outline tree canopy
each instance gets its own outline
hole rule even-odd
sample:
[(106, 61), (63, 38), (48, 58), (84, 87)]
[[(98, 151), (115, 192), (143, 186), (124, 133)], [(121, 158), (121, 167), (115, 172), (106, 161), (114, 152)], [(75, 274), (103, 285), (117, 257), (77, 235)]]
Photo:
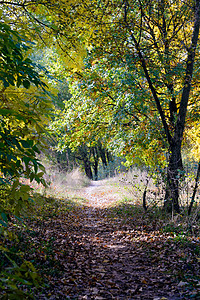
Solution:
[[(10, 24), (26, 35), (40, 47), (49, 46), (60, 56), (61, 64), (65, 69), (66, 78), (70, 85), (72, 97), (65, 102), (65, 111), (59, 112), (59, 116), (54, 125), (59, 134), (59, 144), (61, 148), (67, 145), (73, 149), (84, 143), (92, 146), (100, 140), (104, 145), (118, 155), (126, 156), (128, 164), (139, 162), (158, 169), (167, 167), (166, 206), (179, 212), (178, 194), (179, 186), (178, 176), (184, 170), (181, 151), (183, 142), (188, 140), (186, 133), (190, 133), (192, 142), (192, 134), (198, 134), (199, 112), (199, 76), (198, 72), (199, 66), (199, 1), (162, 0), (136, 1), (77, 1), (35, 1), (1, 2), (3, 8), (2, 15), (8, 15)], [(196, 149), (194, 142), (192, 147)]]

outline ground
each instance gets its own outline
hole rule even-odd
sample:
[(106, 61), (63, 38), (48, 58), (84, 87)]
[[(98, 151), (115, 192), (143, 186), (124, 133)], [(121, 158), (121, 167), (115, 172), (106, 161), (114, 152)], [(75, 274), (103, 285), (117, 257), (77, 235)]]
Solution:
[(114, 204), (118, 198), (118, 190), (107, 185), (105, 181), (92, 182), (90, 186), (79, 191), (79, 202), (75, 203), (63, 200), (57, 205), (50, 206), (45, 215), (41, 218), (39, 212), (37, 217), (27, 219), (28, 230), (24, 229), (20, 239), (21, 250), (26, 252), (25, 258), (33, 263), (40, 273), (45, 285), (42, 289), (32, 289), (37, 299), (130, 299), (159, 300), (200, 299), (198, 254), (199, 246), (199, 241), (197, 237), (188, 238), (162, 229), (159, 219), (148, 216), (143, 213), (138, 218), (138, 211), (123, 203), (116, 208)]

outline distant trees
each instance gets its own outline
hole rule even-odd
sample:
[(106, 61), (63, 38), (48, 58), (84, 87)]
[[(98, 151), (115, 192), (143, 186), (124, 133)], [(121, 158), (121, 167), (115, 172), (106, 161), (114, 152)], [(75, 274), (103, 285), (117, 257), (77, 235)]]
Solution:
[[(100, 164), (103, 168), (104, 172), (103, 177), (107, 177), (112, 171), (110, 171), (110, 167), (109, 165), (112, 161), (113, 160), (111, 154), (105, 149), (104, 149), (99, 141), (97, 145), (90, 147), (88, 146), (84, 143), (80, 145), (76, 148), (72, 150), (70, 148), (70, 143), (61, 154), (59, 154), (59, 147), (58, 149), (58, 153), (54, 155), (57, 157), (58, 167), (59, 165), (64, 169), (69, 171), (71, 167), (75, 167), (78, 166), (83, 169), (88, 178), (94, 180), (98, 180), (99, 178), (99, 170)], [(63, 150), (61, 149), (60, 149), (61, 152)], [(62, 153), (62, 157), (61, 159), (61, 155)]]
[(108, 176), (109, 167), (109, 163), (110, 163), (112, 158), (110, 153), (104, 148), (103, 147), (99, 140), (96, 145), (92, 147), (88, 147), (84, 144), (78, 147), (78, 153), (74, 156), (78, 159), (83, 162), (85, 173), (90, 179), (98, 180), (98, 175), (100, 160), (106, 175), (106, 171)]

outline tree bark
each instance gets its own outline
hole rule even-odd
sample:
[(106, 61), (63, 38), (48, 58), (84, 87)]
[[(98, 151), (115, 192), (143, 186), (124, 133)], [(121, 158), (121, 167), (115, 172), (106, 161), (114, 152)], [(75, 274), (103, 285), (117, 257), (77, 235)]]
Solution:
[(99, 159), (99, 155), (97, 147), (94, 147), (92, 150), (92, 152), (94, 160), (93, 168), (94, 172), (94, 180), (98, 180), (98, 169)]
[(198, 167), (196, 178), (195, 181), (195, 186), (193, 192), (191, 201), (189, 207), (188, 211), (188, 215), (192, 214), (191, 213), (192, 208), (195, 201), (195, 198), (198, 186), (200, 174), (200, 162), (199, 160)]
[(146, 197), (148, 184), (149, 182), (149, 178), (146, 183), (145, 189), (143, 195), (143, 207), (144, 211), (147, 211), (148, 207), (147, 206)]
[(105, 149), (102, 148), (101, 145), (98, 146), (99, 148), (98, 147), (100, 155), (102, 162), (104, 170), (107, 166), (108, 165), (106, 157)]
[(171, 148), (168, 167), (167, 170), (167, 176), (166, 189), (165, 194), (164, 207), (168, 213), (169, 212), (175, 211), (178, 213), (180, 212), (179, 199), (179, 179), (181, 175), (182, 169), (182, 164), (181, 147), (181, 143), (174, 143)]
[(79, 148), (79, 157), (78, 157), (83, 163), (85, 171), (85, 175), (86, 174), (88, 178), (92, 180), (93, 179), (93, 175), (92, 171), (90, 158), (91, 156), (91, 152), (89, 148), (83, 143)]
[(90, 162), (88, 159), (85, 159), (84, 162), (84, 166), (85, 172), (87, 176), (89, 179), (93, 180), (93, 176)]

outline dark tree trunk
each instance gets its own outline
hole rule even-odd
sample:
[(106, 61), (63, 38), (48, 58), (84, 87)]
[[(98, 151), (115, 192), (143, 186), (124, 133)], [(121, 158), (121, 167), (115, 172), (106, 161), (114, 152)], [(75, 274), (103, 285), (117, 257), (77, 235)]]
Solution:
[(107, 162), (105, 149), (103, 149), (101, 144), (99, 141), (98, 148), (99, 152), (102, 162), (104, 170), (106, 168), (108, 164)]
[(84, 166), (85, 172), (85, 173), (89, 179), (93, 179), (93, 177), (90, 158), (91, 157), (91, 153), (90, 149), (85, 145), (87, 144), (82, 144), (79, 148), (79, 156), (77, 158), (81, 161), (82, 161)]
[(112, 156), (110, 152), (106, 150), (106, 155), (108, 163), (112, 162), (113, 160)]
[(181, 143), (176, 144), (174, 143), (171, 148), (169, 162), (167, 170), (167, 175), (166, 190), (164, 203), (164, 207), (166, 211), (170, 212), (174, 211), (178, 213), (180, 212), (179, 201), (179, 181), (181, 174), (183, 170), (182, 166), (181, 147)]
[(199, 160), (198, 167), (196, 178), (195, 181), (195, 186), (193, 192), (191, 201), (189, 207), (188, 211), (188, 215), (192, 214), (191, 213), (192, 208), (195, 201), (195, 198), (198, 186), (200, 174), (200, 162)]
[(147, 211), (148, 208), (147, 205), (146, 197), (148, 184), (149, 182), (149, 178), (146, 183), (145, 189), (143, 195), (143, 207), (144, 211)]
[(99, 159), (99, 155), (97, 147), (94, 147), (92, 150), (92, 152), (94, 160), (93, 168), (94, 172), (94, 180), (98, 180), (98, 169)]
[(200, 24), (200, 0), (196, 0), (195, 18), (192, 39), (190, 48), (188, 50), (188, 56), (186, 66), (186, 73), (184, 81), (184, 85), (177, 119), (174, 130), (174, 134), (170, 141), (168, 138), (170, 146), (170, 156), (168, 168), (167, 173), (167, 181), (165, 201), (165, 208), (170, 211), (174, 210), (178, 213), (180, 212), (179, 201), (178, 202), (179, 194), (179, 185), (180, 169), (182, 172), (181, 142), (182, 143), (184, 128), (185, 130), (185, 122), (187, 111), (189, 97), (190, 93), (192, 76), (193, 73), (195, 54), (198, 39)]
[(95, 160), (94, 163), (94, 169), (93, 167), (94, 171), (94, 180), (97, 181), (98, 179), (98, 160)]
[(93, 180), (93, 176), (90, 162), (88, 159), (85, 159), (84, 162), (84, 166), (85, 172), (87, 176), (89, 179)]

